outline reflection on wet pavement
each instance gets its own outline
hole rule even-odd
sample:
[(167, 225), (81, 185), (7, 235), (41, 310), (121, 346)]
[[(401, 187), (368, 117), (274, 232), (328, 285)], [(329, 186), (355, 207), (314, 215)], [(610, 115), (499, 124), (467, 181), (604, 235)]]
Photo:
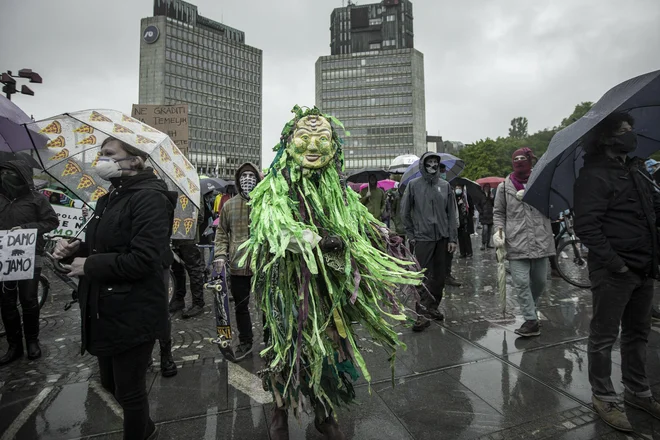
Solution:
[[(541, 299), (542, 336), (523, 340), (513, 332), (522, 324), (514, 298), (507, 298), (507, 312), (502, 313), (497, 292), (494, 252), (476, 252), (475, 258), (456, 261), (453, 274), (465, 284), (459, 288), (448, 287), (442, 306), (447, 320), (418, 335), (405, 326), (398, 329), (408, 350), (397, 354), (393, 389), (387, 351), (363, 337), (360, 342), (373, 381), (370, 387), (363, 378), (356, 383), (357, 403), (338, 412), (340, 424), (348, 439), (564, 439), (660, 438), (660, 422), (632, 409), (628, 414), (639, 436), (618, 434), (600, 421), (591, 408), (586, 353), (591, 307), (591, 294), (556, 279), (549, 280), (549, 292)], [(46, 307), (42, 321), (42, 338), (47, 356), (35, 363), (25, 360), (0, 368), (0, 439), (121, 439), (122, 414), (114, 399), (100, 388), (94, 358), (77, 354), (79, 318), (76, 311), (61, 312), (68, 293), (55, 291), (53, 302)], [(151, 414), (160, 427), (160, 439), (267, 439), (270, 420), (270, 396), (261, 391), (256, 372), (263, 367), (257, 353), (237, 366), (227, 364), (206, 338), (213, 334), (212, 316), (208, 308), (203, 316), (187, 321), (174, 320), (175, 358), (180, 368), (177, 377), (166, 379), (159, 376), (157, 364), (148, 377)], [(647, 370), (655, 393), (660, 394), (660, 329), (655, 327), (650, 337)], [(291, 439), (321, 439), (310, 416), (303, 416), (301, 422), (290, 416)], [(618, 392), (622, 391), (620, 350), (617, 344), (613, 351), (613, 382)], [(1, 338), (0, 351), (6, 350), (6, 341)], [(261, 329), (257, 326), (254, 333), (260, 337)]]

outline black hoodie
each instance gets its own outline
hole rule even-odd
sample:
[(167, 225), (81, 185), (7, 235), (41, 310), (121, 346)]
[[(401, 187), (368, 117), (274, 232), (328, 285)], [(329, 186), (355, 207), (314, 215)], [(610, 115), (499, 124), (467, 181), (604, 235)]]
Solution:
[(33, 190), (34, 186), (31, 167), (23, 161), (17, 160), (15, 161), (7, 161), (0, 164), (0, 169), (12, 170), (24, 179), (25, 184), (18, 198), (12, 199), (0, 189), (0, 230), (7, 230), (19, 226), (24, 229), (37, 229), (38, 233), (36, 248), (37, 255), (42, 255), (45, 242), (42, 234), (52, 231), (60, 224), (56, 213), (45, 196), (38, 192)]
[(152, 169), (147, 169), (134, 176), (111, 180), (115, 189), (98, 200), (94, 216), (87, 228), (84, 249), (87, 258), (84, 266), (85, 276), (81, 277), (79, 289), (82, 324), (82, 352), (86, 350), (95, 355), (114, 355), (143, 343), (150, 342), (165, 335), (167, 324), (167, 294), (165, 280), (165, 268), (170, 255), (170, 237), (177, 194), (167, 190), (166, 184), (155, 176)]

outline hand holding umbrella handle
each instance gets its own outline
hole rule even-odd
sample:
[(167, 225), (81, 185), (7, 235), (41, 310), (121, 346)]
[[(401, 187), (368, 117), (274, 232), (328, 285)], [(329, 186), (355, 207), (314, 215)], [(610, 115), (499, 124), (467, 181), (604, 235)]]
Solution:
[[(54, 270), (60, 273), (67, 274), (70, 272), (70, 269), (61, 264), (59, 259), (49, 252), (44, 253), (51, 261), (53, 265)], [(81, 242), (80, 238), (74, 237), (67, 239), (66, 241), (68, 245), (72, 245), (77, 242)], [(60, 250), (56, 249), (56, 253)]]

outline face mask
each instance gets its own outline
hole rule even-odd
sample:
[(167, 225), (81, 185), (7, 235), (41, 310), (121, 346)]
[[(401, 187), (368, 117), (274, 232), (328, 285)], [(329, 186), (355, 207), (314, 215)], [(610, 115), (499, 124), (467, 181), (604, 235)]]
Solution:
[(256, 187), (257, 181), (256, 176), (252, 173), (244, 173), (240, 176), (239, 181), (240, 187), (243, 194), (248, 194)]
[(444, 180), (447, 180), (447, 173), (445, 172), (443, 172), (439, 174), (440, 178)]
[(25, 182), (18, 176), (14, 174), (4, 174), (2, 177), (2, 187), (8, 196), (13, 199), (20, 196), (25, 186)]
[(101, 157), (98, 161), (96, 167), (97, 174), (103, 179), (108, 181), (113, 178), (121, 177), (123, 170), (127, 170), (120, 167), (119, 162), (130, 159), (130, 158), (119, 159), (117, 160), (111, 158), (105, 157)]
[(425, 163), (425, 168), (428, 174), (436, 174), (439, 168), (439, 164), (437, 163), (432, 163), (434, 164), (427, 163), (426, 165)]
[(455, 191), (456, 195), (460, 195), (458, 196), (462, 195), (462, 189), (456, 189)]
[(629, 131), (620, 135), (611, 137), (613, 140), (612, 149), (618, 153), (629, 153), (633, 151), (637, 148), (637, 134), (631, 131)]

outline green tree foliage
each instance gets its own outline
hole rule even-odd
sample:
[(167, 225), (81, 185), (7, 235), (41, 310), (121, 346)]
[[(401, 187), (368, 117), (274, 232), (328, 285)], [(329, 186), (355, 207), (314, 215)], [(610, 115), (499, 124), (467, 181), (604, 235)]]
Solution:
[(511, 122), (511, 126), (509, 129), (509, 138), (522, 139), (528, 137), (528, 121), (526, 117), (516, 117)]
[[(539, 159), (545, 153), (552, 138), (557, 132), (576, 121), (587, 113), (593, 107), (593, 102), (582, 102), (576, 106), (572, 114), (562, 120), (559, 126), (543, 129), (531, 135), (527, 135), (527, 118), (519, 117), (512, 120), (508, 137), (499, 137), (495, 139), (487, 138), (476, 142), (464, 148), (456, 155), (465, 161), (466, 166), (462, 176), (474, 180), (483, 177), (492, 176), (505, 177), (512, 172), (511, 158), (514, 151), (523, 147), (529, 147)], [(524, 131), (525, 136), (517, 137)]]

